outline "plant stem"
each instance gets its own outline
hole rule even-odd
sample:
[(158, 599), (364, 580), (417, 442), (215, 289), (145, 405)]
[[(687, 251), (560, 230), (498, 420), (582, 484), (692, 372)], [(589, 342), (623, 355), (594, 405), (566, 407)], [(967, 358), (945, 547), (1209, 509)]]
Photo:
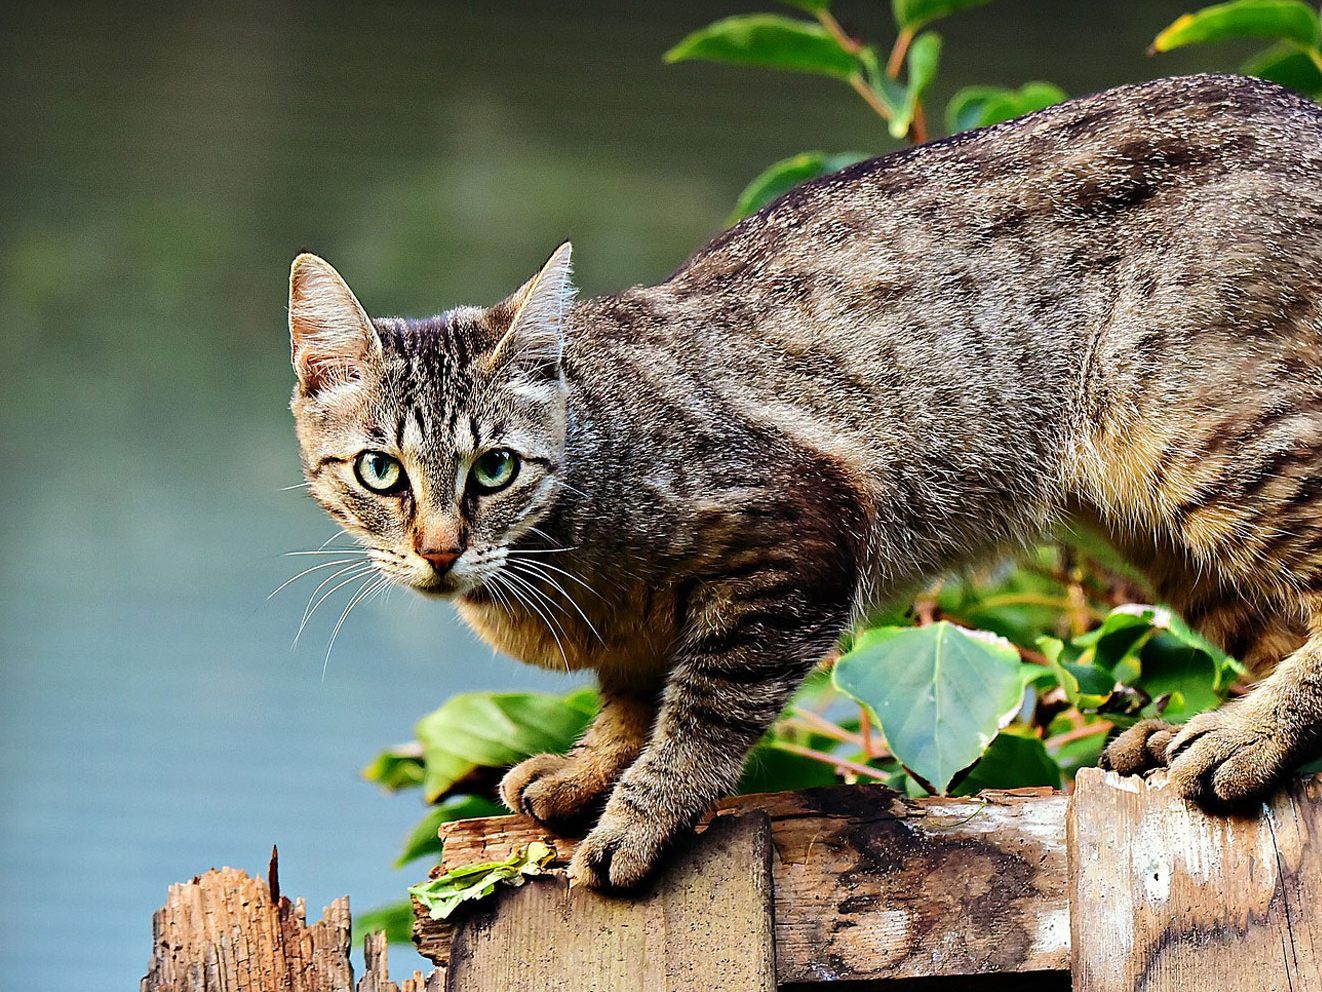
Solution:
[(913, 143), (918, 144), (926, 142), (928, 138), (928, 134), (924, 108), (921, 101), (915, 101), (913, 113), (909, 131), (909, 138)]
[(889, 77), (893, 79), (898, 78), (910, 46), (914, 38), (914, 32), (907, 28), (900, 31), (887, 62), (886, 71)]
[(848, 78), (849, 84), (878, 116), (882, 119), (889, 122), (891, 116), (889, 111), (875, 92), (861, 75), (856, 73)]
[(860, 42), (850, 37), (833, 15), (827, 10), (823, 9), (815, 12), (815, 16), (823, 27), (846, 52), (855, 56), (862, 50), (863, 46)]
[(1047, 739), (1044, 743), (1047, 748), (1059, 748), (1074, 741), (1109, 732), (1114, 725), (1107, 721), (1099, 721), (1095, 723), (1080, 726)]
[(878, 781), (884, 781), (889, 778), (888, 774), (870, 766), (802, 746), (786, 742), (780, 742), (777, 746), (781, 749), (833, 766), (839, 771), (847, 771), (860, 776), (871, 778)]
[(874, 756), (870, 717), (866, 707), (860, 704), (859, 708), (860, 720), (860, 736), (862, 744), (862, 750), (870, 756)]

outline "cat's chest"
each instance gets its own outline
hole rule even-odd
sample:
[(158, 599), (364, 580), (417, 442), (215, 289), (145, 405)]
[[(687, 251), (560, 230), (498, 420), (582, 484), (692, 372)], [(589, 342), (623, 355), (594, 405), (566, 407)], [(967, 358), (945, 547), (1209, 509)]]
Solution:
[(675, 634), (671, 597), (664, 595), (639, 595), (612, 602), (607, 610), (602, 604), (543, 601), (534, 609), (522, 603), (462, 600), (458, 604), (460, 615), (479, 637), (496, 649), (528, 664), (560, 671), (591, 670), (616, 685), (650, 685), (663, 679), (672, 659)]

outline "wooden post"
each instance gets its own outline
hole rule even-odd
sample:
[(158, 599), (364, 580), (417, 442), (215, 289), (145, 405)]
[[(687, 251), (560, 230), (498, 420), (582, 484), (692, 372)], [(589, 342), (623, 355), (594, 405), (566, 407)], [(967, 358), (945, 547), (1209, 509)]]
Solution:
[(724, 818), (713, 825), (651, 889), (630, 897), (613, 898), (569, 887), (564, 877), (536, 879), (518, 890), (503, 892), (492, 904), (468, 917), (455, 930), (446, 988), (448, 992), (630, 992), (644, 989), (659, 992), (776, 992), (769, 829), (764, 815)]
[[(166, 905), (153, 917), (153, 951), (147, 974), (140, 983), (141, 992), (353, 992), (350, 958), (350, 915), (347, 897), (336, 899), (324, 912), (323, 919), (308, 926), (303, 899), (292, 902), (280, 895), (276, 854), (272, 853), (267, 883), (226, 866), (170, 887)], [(385, 935), (375, 933), (365, 941), (365, 972), (356, 992), (442, 992), (440, 972), (425, 980), (419, 972), (398, 985), (388, 979)]]
[(1078, 774), (1069, 825), (1074, 990), (1087, 992), (1322, 992), (1322, 780), (1296, 780), (1253, 816), (1209, 816), (1173, 794), (1160, 775), (1147, 780), (1087, 769)]
[[(1064, 987), (1069, 951), (1064, 795), (1047, 790), (997, 791), (966, 798), (911, 800), (881, 786), (843, 786), (798, 792), (747, 796), (729, 801), (713, 822), (757, 812), (769, 819), (776, 979), (782, 985), (1017, 973), (1016, 989)], [(457, 927), (418, 915), (414, 932), (422, 954), (460, 974), (473, 934), (483, 934), (485, 960), (499, 960), (502, 953), (491, 937), (497, 927), (506, 941), (506, 963), (533, 960), (531, 985), (500, 985), (501, 990), (592, 987), (581, 983), (586, 964), (577, 964), (579, 985), (542, 985), (542, 958), (559, 954), (580, 962), (600, 954), (641, 969), (643, 958), (660, 952), (618, 902), (575, 891), (566, 902), (562, 889), (543, 883), (502, 894), (490, 909), (459, 910)], [(456, 822), (442, 827), (448, 866), (506, 857), (514, 848), (540, 838), (555, 845), (561, 860), (571, 856), (574, 842), (551, 836), (527, 817), (509, 817)], [(642, 982), (633, 970), (633, 984), (601, 985), (602, 989), (641, 988), (661, 992), (690, 986)], [(681, 854), (670, 862), (665, 877), (692, 878), (697, 868)], [(743, 887), (749, 869), (726, 863), (724, 884)], [(740, 954), (759, 955), (742, 921), (734, 945)], [(546, 915), (556, 918), (551, 932), (543, 927)], [(469, 985), (452, 984), (453, 992), (469, 992)], [(717, 983), (712, 988), (742, 987)]]

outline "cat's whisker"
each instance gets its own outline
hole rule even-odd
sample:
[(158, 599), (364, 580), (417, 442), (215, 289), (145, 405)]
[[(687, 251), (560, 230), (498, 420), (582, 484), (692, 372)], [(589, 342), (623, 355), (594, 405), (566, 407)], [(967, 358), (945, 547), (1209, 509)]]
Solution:
[[(326, 579), (315, 589), (310, 597), (309, 602), (290, 648), (296, 648), (303, 632), (311, 618), (323, 603), (338, 590), (362, 577), (373, 568), (371, 562), (361, 562), (347, 567)], [(349, 575), (317, 598), (317, 594), (328, 584), (345, 575)]]
[[(518, 560), (510, 558), (507, 562), (512, 569), (517, 566), (530, 569), (529, 574), (546, 582), (562, 596), (567, 600), (599, 642), (604, 645), (604, 640), (584, 611), (575, 600), (555, 578), (544, 573), (535, 570), (534, 566), (546, 564)], [(582, 583), (591, 592), (596, 593), (591, 588)]]
[(339, 554), (345, 554), (351, 552), (358, 551), (361, 549), (341, 547), (342, 548), (326, 548), (311, 550), (300, 550), (286, 552), (282, 555), (288, 557), (309, 556), (327, 556)]
[(312, 484), (308, 481), (286, 486), (276, 488), (278, 492), (285, 492), (309, 487)]
[(339, 633), (349, 615), (355, 606), (367, 599), (385, 583), (389, 581), (386, 576), (378, 576), (374, 579), (370, 577), (363, 582), (350, 598), (339, 618), (332, 632), (323, 661), (322, 681), (324, 682), (332, 650)]
[(285, 580), (266, 597), (268, 601), (290, 584), (311, 573), (322, 569), (340, 565), (357, 563), (361, 558), (348, 558), (318, 564), (310, 567)]
[(523, 560), (521, 557), (524, 552), (520, 550), (511, 550), (508, 556), (513, 560), (518, 560), (522, 564), (542, 570), (548, 570), (564, 576), (577, 584), (600, 599), (605, 599), (593, 587), (577, 576), (548, 562)]
[[(545, 596), (539, 590), (525, 579), (517, 575), (512, 571), (507, 571), (502, 574), (511, 583), (508, 587), (517, 600), (537, 614), (545, 623), (561, 654), (566, 672), (571, 671), (560, 635), (564, 632), (561, 628), (557, 634), (558, 628), (551, 617), (540, 607), (532, 596)], [(520, 594), (518, 590), (521, 586), (529, 595)]]

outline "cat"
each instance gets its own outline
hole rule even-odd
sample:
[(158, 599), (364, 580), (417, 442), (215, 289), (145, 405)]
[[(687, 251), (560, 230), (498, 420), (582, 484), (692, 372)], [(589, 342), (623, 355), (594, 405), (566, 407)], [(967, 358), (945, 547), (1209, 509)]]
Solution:
[(310, 494), (368, 550), (384, 578), (455, 602), (464, 619), (494, 647), (534, 665), (596, 672), (601, 712), (568, 755), (538, 755), (511, 769), (500, 786), (506, 804), (558, 829), (598, 817), (570, 863), (571, 878), (590, 887), (631, 888), (651, 874), (666, 848), (736, 784), (745, 757), (801, 681), (864, 612), (938, 574), (1022, 545), (1069, 518), (1100, 525), (1201, 632), (1270, 676), (1246, 696), (1177, 728), (1148, 721), (1110, 743), (1103, 763), (1125, 774), (1165, 765), (1179, 793), (1213, 808), (1260, 799), (1322, 744), (1322, 109), (1275, 84), (1210, 74), (1131, 85), (862, 163), (799, 187), (709, 242), (662, 284), (575, 302), (567, 242), (512, 296), (489, 308), (460, 307), (426, 319), (371, 318), (330, 264), (305, 253), (291, 267), (290, 326), (297, 383), (292, 404)]

